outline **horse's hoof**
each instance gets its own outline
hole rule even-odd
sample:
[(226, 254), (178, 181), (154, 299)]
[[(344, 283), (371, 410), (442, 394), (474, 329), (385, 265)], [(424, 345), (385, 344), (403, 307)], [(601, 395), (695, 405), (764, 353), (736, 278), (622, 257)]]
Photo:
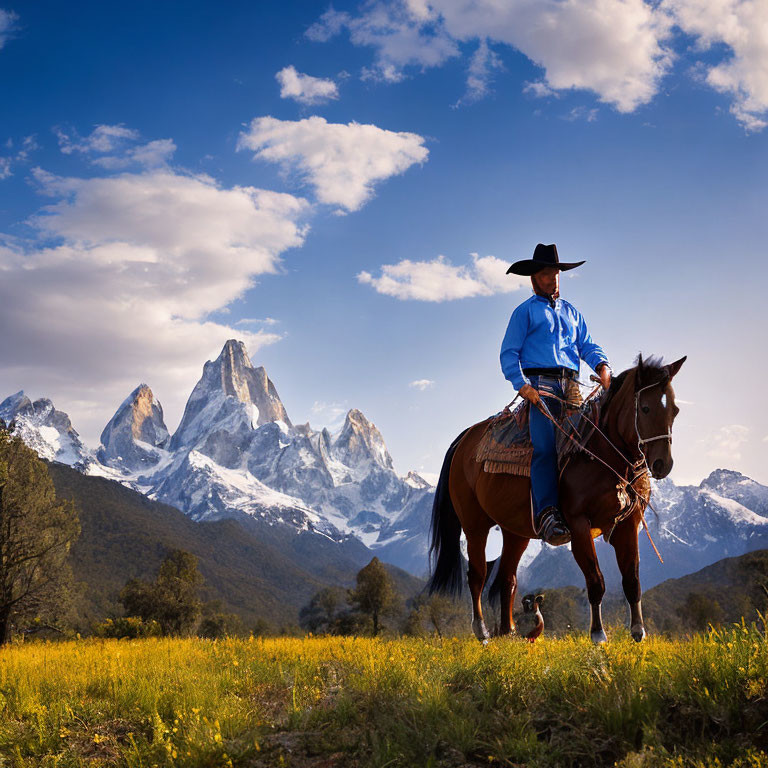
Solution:
[(603, 644), (607, 642), (607, 637), (603, 629), (599, 629), (601, 630), (591, 632), (591, 639), (593, 643), (598, 644)]
[(646, 637), (646, 633), (645, 629), (643, 625), (633, 625), (631, 628), (631, 635), (634, 641), (639, 643)]
[(481, 619), (477, 619), (472, 621), (472, 628), (476, 638), (485, 644), (487, 644), (488, 639), (490, 638), (490, 634), (483, 620)]

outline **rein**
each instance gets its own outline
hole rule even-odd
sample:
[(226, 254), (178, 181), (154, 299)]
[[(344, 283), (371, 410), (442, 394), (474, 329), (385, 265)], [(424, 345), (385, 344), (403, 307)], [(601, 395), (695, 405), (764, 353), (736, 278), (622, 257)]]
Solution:
[[(639, 460), (633, 464), (626, 457), (592, 420), (584, 414), (582, 415), (596, 430), (634, 472), (632, 479), (625, 478), (606, 462), (575, 439), (572, 435), (565, 431), (552, 414), (542, 398), (536, 405), (545, 417), (552, 422), (559, 431), (579, 448), (606, 467), (611, 472), (626, 486), (632, 485), (637, 478), (644, 472), (650, 473), (646, 457), (642, 449), (642, 445), (660, 439), (668, 439), (671, 443), (671, 433), (644, 439), (640, 437), (638, 425), (639, 405), (639, 397), (640, 393), (661, 383), (656, 381), (655, 383), (642, 388), (635, 393), (635, 429), (638, 440)], [(641, 520), (649, 540), (659, 560), (663, 564), (663, 559), (651, 536), (649, 528), (641, 504), (640, 509)], [(561, 402), (566, 402), (555, 395), (547, 395)], [(647, 503), (658, 517), (658, 514), (648, 499)], [(614, 522), (614, 526), (624, 518), (620, 517)], [(638, 473), (641, 463), (645, 467)]]

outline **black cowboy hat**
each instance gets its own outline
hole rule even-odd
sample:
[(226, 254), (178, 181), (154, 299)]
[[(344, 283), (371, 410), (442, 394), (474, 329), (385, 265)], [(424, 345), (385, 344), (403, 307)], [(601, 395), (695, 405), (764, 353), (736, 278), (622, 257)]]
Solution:
[(535, 274), (541, 270), (547, 268), (555, 267), (563, 271), (572, 269), (585, 263), (585, 261), (581, 261), (573, 263), (560, 263), (558, 256), (557, 249), (555, 244), (546, 245), (538, 243), (534, 251), (533, 258), (524, 260), (518, 261), (509, 267), (507, 274), (512, 273), (517, 275), (528, 276)]

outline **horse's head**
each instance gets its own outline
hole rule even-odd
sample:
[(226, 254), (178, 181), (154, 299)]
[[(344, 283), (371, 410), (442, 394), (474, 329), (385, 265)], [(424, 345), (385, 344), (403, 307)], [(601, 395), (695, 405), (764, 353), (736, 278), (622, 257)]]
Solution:
[(673, 422), (679, 411), (676, 404), (672, 381), (687, 357), (667, 365), (661, 365), (654, 362), (645, 363), (640, 354), (635, 371), (635, 431), (640, 449), (644, 454), (653, 478), (660, 479), (666, 477), (672, 469), (671, 434)]
[[(672, 424), (679, 411), (676, 405), (672, 381), (687, 357), (665, 366), (654, 358), (644, 361), (639, 354), (636, 367), (619, 375), (615, 384), (619, 391), (610, 393), (616, 395), (617, 415), (615, 425), (624, 443), (632, 449), (638, 448), (643, 454), (654, 478), (659, 479), (666, 477), (672, 469), (671, 438)], [(618, 400), (623, 401), (620, 409)]]

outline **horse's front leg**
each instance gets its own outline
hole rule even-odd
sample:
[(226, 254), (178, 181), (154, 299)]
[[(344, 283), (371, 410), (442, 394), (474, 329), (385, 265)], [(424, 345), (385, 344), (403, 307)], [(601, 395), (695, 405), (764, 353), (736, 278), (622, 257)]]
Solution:
[(639, 578), (639, 561), (638, 538), (639, 518), (634, 515), (618, 525), (611, 536), (611, 543), (614, 548), (618, 567), (622, 575), (622, 584), (624, 593), (630, 607), (630, 631), (633, 638), (636, 642), (641, 642), (646, 635), (641, 606), (641, 588)]
[(608, 640), (602, 624), (601, 605), (605, 590), (604, 578), (600, 569), (592, 537), (590, 524), (585, 515), (574, 518), (569, 518), (569, 523), (572, 535), (572, 552), (575, 559), (585, 577), (588, 596), (591, 611), (590, 634), (592, 641), (596, 643), (603, 643)]

